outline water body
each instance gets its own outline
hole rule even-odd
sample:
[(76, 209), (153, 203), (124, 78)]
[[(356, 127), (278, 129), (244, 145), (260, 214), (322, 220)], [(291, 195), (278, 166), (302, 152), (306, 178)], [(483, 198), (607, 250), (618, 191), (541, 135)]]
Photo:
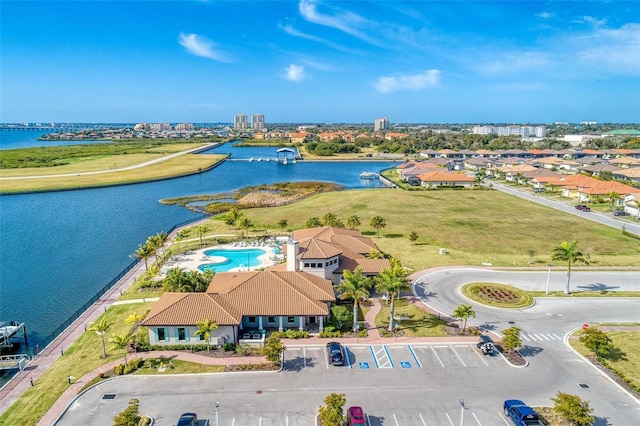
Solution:
[(46, 134), (60, 131), (58, 130), (14, 130), (0, 129), (0, 150), (44, 146), (63, 146), (83, 144), (102, 143), (110, 142), (111, 141), (99, 140), (67, 141), (61, 140), (41, 141), (37, 139)]
[[(378, 182), (358, 179), (363, 170), (377, 171), (396, 165), (390, 162), (303, 162), (286, 165), (263, 161), (228, 161), (205, 173), (176, 179), (140, 184), (104, 188), (46, 193), (0, 196), (0, 320), (26, 322), (31, 347), (40, 342), (82, 306), (132, 261), (131, 254), (148, 236), (167, 230), (177, 223), (194, 218), (196, 214), (182, 207), (161, 205), (159, 199), (180, 196), (226, 192), (248, 186), (278, 182), (318, 180), (337, 183), (352, 188), (363, 188)], [(232, 152), (232, 158), (275, 157), (276, 148), (233, 148), (229, 144), (216, 148), (214, 152)]]

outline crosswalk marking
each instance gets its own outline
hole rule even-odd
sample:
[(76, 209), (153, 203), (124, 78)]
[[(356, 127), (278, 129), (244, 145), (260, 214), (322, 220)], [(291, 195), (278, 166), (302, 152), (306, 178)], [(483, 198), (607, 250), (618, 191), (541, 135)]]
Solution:
[(521, 334), (521, 338), (526, 341), (561, 341), (562, 339), (561, 337), (554, 333), (539, 333), (535, 334)]

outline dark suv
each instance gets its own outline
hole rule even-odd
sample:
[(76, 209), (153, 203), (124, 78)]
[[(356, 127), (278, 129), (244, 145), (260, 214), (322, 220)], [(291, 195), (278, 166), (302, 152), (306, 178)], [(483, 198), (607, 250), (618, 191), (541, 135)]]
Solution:
[(589, 212), (590, 210), (590, 208), (588, 206), (581, 204), (575, 206), (576, 209), (586, 212)]
[(196, 413), (190, 412), (186, 412), (188, 413), (183, 413), (180, 417), (176, 425), (177, 426), (197, 426), (197, 417)]
[(327, 350), (327, 354), (329, 361), (330, 365), (344, 365), (344, 356), (342, 346), (339, 342), (329, 342), (326, 346)]

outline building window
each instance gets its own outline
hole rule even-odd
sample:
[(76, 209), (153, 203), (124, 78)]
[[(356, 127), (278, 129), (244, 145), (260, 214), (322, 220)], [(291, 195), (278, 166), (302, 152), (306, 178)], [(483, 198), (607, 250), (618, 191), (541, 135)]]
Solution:
[(275, 318), (274, 316), (270, 316), (269, 318), (268, 316), (268, 323), (275, 323)]
[(289, 323), (293, 323), (295, 322), (295, 318), (293, 316), (289, 316), (288, 318), (287, 316), (287, 322)]
[(310, 266), (311, 265), (307, 262), (305, 262), (304, 265), (305, 268), (309, 268)]
[(185, 341), (186, 339), (186, 329), (184, 328), (178, 328), (177, 339), (179, 341)]
[(165, 328), (158, 328), (157, 331), (157, 340), (159, 341), (163, 341), (167, 340), (166, 335)]
[(248, 318), (248, 322), (251, 324), (255, 324), (256, 322), (256, 317), (254, 316), (249, 316)]

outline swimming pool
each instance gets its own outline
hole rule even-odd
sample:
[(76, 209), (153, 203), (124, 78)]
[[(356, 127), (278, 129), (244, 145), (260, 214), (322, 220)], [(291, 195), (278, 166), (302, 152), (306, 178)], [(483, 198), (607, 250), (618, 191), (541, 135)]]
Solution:
[(258, 257), (266, 254), (266, 250), (255, 248), (249, 248), (247, 249), (238, 249), (234, 250), (230, 249), (213, 249), (204, 251), (203, 255), (215, 258), (215, 262), (206, 263), (198, 266), (198, 269), (203, 272), (207, 271), (222, 272), (226, 272), (232, 269), (237, 268), (255, 267), (260, 265), (261, 263)]

